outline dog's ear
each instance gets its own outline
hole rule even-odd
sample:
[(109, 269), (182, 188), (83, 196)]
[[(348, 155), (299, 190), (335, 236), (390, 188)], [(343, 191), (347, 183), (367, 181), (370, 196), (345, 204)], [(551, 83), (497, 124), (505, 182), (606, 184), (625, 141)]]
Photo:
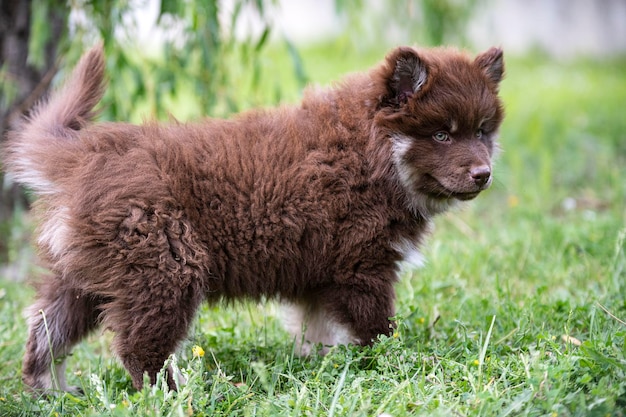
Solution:
[(496, 84), (497, 84), (502, 80), (504, 73), (504, 68), (503, 51), (499, 48), (493, 47), (477, 56), (475, 60), (475, 64), (484, 71), (488, 78)]
[(425, 65), (418, 55), (416, 51), (411, 48), (398, 48), (388, 59), (392, 62), (388, 62), (394, 69), (389, 82), (391, 93), (398, 104), (406, 103), (410, 97), (417, 93), (423, 86), (427, 79), (427, 70)]

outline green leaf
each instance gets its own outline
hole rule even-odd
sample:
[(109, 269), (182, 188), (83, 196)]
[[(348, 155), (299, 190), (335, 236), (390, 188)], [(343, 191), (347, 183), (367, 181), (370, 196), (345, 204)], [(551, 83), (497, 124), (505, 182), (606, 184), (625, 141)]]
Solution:
[(267, 26), (259, 39), (256, 44), (254, 49), (256, 53), (260, 52), (260, 51), (265, 44), (269, 36), (271, 31), (269, 26)]

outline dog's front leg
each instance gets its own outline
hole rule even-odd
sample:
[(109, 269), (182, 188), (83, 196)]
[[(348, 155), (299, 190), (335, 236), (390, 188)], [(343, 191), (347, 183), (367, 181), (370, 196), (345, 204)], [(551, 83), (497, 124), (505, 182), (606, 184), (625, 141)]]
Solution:
[(365, 283), (361, 282), (336, 286), (326, 291), (322, 301), (326, 307), (339, 322), (348, 327), (355, 338), (355, 343), (362, 345), (370, 345), (374, 343), (379, 335), (388, 335), (393, 332), (394, 324), (389, 319), (395, 315), (394, 301), (395, 295), (392, 282), (384, 282), (374, 279)]

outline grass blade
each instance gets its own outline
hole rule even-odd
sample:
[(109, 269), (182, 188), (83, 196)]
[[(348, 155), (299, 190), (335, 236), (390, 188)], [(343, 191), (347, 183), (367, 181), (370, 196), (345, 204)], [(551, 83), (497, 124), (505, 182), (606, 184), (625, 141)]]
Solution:
[(328, 417), (333, 417), (338, 400), (341, 392), (345, 383), (346, 376), (348, 372), (351, 362), (348, 362), (344, 368), (335, 388), (333, 397), (329, 411)]

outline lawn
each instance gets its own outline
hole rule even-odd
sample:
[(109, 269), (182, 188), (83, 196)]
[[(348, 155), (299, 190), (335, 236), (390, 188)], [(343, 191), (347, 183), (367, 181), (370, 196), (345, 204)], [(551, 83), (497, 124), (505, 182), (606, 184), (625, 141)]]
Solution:
[[(196, 321), (193, 334), (172, 359), (189, 380), (179, 393), (169, 392), (160, 384), (135, 392), (126, 373), (109, 353), (110, 333), (97, 333), (77, 347), (68, 364), (69, 383), (81, 386), (86, 394), (36, 399), (23, 392), (19, 374), (27, 329), (21, 314), (34, 292), (22, 282), (0, 279), (0, 415), (232, 416), (402, 416), (407, 415), (456, 416), (626, 416), (626, 60), (554, 62), (542, 57), (509, 58), (502, 93), (508, 113), (501, 131), (502, 151), (496, 165), (494, 186), (469, 205), (437, 218), (435, 231), (423, 251), (428, 263), (419, 270), (406, 269), (398, 286), (398, 331), (391, 337), (383, 337), (371, 348), (338, 347), (324, 357), (295, 358), (292, 341), (281, 327), (275, 305), (204, 306)], [(302, 50), (303, 66), (311, 82), (325, 84), (348, 71), (364, 69), (383, 57), (381, 51), (357, 51), (341, 43)], [(242, 108), (274, 100), (295, 101), (300, 93), (287, 54), (274, 50), (266, 59), (261, 92), (242, 94)], [(15, 230), (22, 230), (22, 219), (16, 219)]]

